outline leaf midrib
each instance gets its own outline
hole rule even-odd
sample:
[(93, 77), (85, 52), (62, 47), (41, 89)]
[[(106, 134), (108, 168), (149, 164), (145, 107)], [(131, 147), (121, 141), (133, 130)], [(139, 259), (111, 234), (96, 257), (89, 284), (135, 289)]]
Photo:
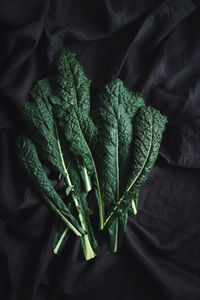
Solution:
[[(77, 115), (76, 109), (74, 109), (75, 114), (79, 124), (81, 134), (87, 148), (91, 159), (94, 171), (97, 187), (98, 195), (100, 206), (100, 217), (101, 215), (100, 222), (102, 228), (103, 226), (103, 221), (104, 223), (103, 216), (103, 206), (101, 197), (100, 188), (97, 172), (93, 157), (89, 147), (82, 132), (82, 130), (80, 124), (79, 119)], [(75, 106), (76, 105), (78, 108), (78, 104), (77, 93), (75, 87), (75, 78), (72, 67), (71, 66), (70, 62), (68, 62), (68, 65), (70, 69), (72, 76), (73, 84), (74, 96), (76, 100)]]
[[(45, 120), (44, 120), (41, 112), (37, 105), (34, 103), (36, 108), (37, 108), (37, 110), (40, 116), (41, 116), (41, 120), (43, 124), (47, 131), (47, 132), (52, 139), (53, 137), (53, 139), (58, 145), (58, 140), (53, 136), (49, 129), (48, 125)], [(51, 142), (51, 138), (49, 141), (52, 146), (53, 147), (55, 152), (58, 153), (59, 156), (61, 154), (54, 148), (54, 144)], [(57, 126), (55, 122), (54, 123), (56, 129), (57, 127)], [(45, 101), (42, 102), (46, 105)], [(49, 112), (48, 108), (47, 109)], [(53, 117), (52, 118), (53, 120)]]
[(101, 203), (100, 209), (100, 213), (102, 217), (102, 220), (100, 220), (100, 224), (104, 225), (103, 224), (104, 220), (103, 219), (103, 207), (101, 195), (100, 191), (100, 187), (99, 183), (98, 176), (95, 163), (93, 157), (93, 156), (90, 149), (84, 136), (82, 130), (79, 119), (77, 115), (76, 109), (74, 109), (75, 115), (76, 113), (76, 118), (77, 118), (80, 129), (81, 134), (82, 138), (83, 139), (86, 146), (91, 159), (92, 165), (93, 165), (94, 173), (97, 185), (97, 189), (99, 197), (100, 205)]
[[(116, 163), (117, 179), (117, 200), (116, 202), (120, 201), (119, 200), (119, 133), (118, 118), (116, 118), (117, 122), (117, 139), (116, 143), (117, 141), (116, 148)], [(114, 252), (117, 252), (118, 246), (118, 232), (119, 222), (118, 217), (116, 217), (115, 222), (115, 235), (114, 248)]]
[(58, 132), (57, 125), (55, 122), (55, 129), (57, 141), (59, 152), (61, 160), (62, 165), (63, 167), (64, 173), (66, 173), (68, 179), (68, 183), (71, 188), (72, 185), (71, 180), (69, 176), (69, 174), (66, 167), (62, 151), (59, 137)]
[(127, 189), (120, 199), (125, 196), (127, 192), (129, 192), (132, 187), (138, 178), (141, 174), (144, 168), (149, 157), (152, 146), (153, 132), (153, 127), (152, 112), (151, 114), (151, 132), (150, 145), (148, 151), (147, 156), (144, 162), (140, 171), (133, 181)]
[(125, 197), (126, 195), (130, 190), (138, 178), (141, 174), (144, 168), (146, 163), (148, 160), (152, 146), (153, 131), (153, 127), (152, 112), (150, 112), (151, 114), (151, 135), (150, 144), (146, 158), (142, 166), (142, 167), (135, 178), (134, 179), (130, 185), (123, 194), (120, 198), (118, 202), (113, 209), (113, 210), (110, 214), (105, 221), (104, 226), (104, 228), (114, 213), (117, 209), (119, 205)]

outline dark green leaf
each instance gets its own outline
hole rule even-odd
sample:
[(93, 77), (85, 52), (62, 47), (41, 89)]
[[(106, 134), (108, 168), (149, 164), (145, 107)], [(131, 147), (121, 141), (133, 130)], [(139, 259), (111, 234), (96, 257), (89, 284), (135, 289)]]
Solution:
[(32, 90), (31, 95), (35, 102), (28, 102), (25, 106), (23, 112), (23, 116), (27, 126), (30, 135), (33, 139), (38, 149), (39, 155), (50, 164), (56, 171), (59, 175), (65, 173), (65, 167), (63, 159), (63, 152), (68, 150), (66, 148), (62, 151), (60, 144), (60, 138), (58, 132), (58, 127), (53, 116), (52, 107), (48, 100), (49, 95), (51, 94), (51, 90), (50, 81), (47, 79), (37, 82)]
[(130, 117), (132, 121), (136, 113), (139, 108), (145, 105), (144, 102), (143, 98), (141, 94), (137, 92), (131, 92), (127, 90), (123, 83), (120, 79), (116, 79), (114, 82), (115, 85), (118, 85), (119, 104), (123, 105), (124, 108), (127, 114), (130, 116)]
[[(100, 154), (103, 159), (101, 163), (101, 190), (106, 213), (111, 205), (119, 201), (120, 191), (123, 185), (127, 170), (131, 144), (133, 136), (131, 119), (129, 115), (126, 113), (123, 105), (119, 103), (119, 91), (120, 81), (114, 81), (107, 85), (105, 93), (100, 96), (101, 104), (100, 110), (101, 120), (101, 150)], [(119, 238), (124, 232), (124, 223), (126, 223), (127, 215), (125, 214), (119, 218), (117, 217), (109, 227), (110, 241), (110, 250), (117, 253)]]
[(59, 196), (56, 192), (43, 169), (43, 168), (37, 154), (36, 148), (32, 141), (28, 137), (24, 136), (20, 136), (17, 143), (18, 150), (19, 156), (22, 161), (25, 170), (30, 180), (34, 183), (35, 187), (50, 206), (54, 211), (65, 223), (75, 234), (79, 236), (85, 232), (80, 226), (67, 207)]
[(162, 137), (165, 127), (167, 121), (165, 116), (161, 115), (159, 111), (151, 107), (141, 107), (137, 113), (134, 125), (134, 143), (132, 163), (132, 168), (131, 173), (128, 179), (125, 191), (121, 194), (119, 200), (110, 210), (108, 214), (105, 222), (105, 226), (107, 226), (114, 221), (115, 217), (123, 211), (124, 212), (130, 209), (131, 203), (135, 192), (137, 193), (142, 185), (146, 180), (154, 165), (158, 154)]
[(52, 100), (54, 111), (68, 143), (71, 151), (77, 160), (78, 166), (84, 182), (86, 192), (91, 191), (90, 176), (93, 180), (93, 185), (95, 189), (99, 207), (100, 225), (101, 229), (103, 226), (103, 220), (104, 216), (103, 211), (103, 205), (100, 192), (98, 176), (91, 148), (94, 150), (97, 138), (98, 132), (97, 126), (94, 123), (90, 115), (90, 80), (87, 79), (80, 64), (76, 60), (74, 54), (65, 49), (62, 49), (55, 58), (54, 63), (56, 74), (55, 73), (56, 96), (62, 100), (57, 101), (53, 98)]

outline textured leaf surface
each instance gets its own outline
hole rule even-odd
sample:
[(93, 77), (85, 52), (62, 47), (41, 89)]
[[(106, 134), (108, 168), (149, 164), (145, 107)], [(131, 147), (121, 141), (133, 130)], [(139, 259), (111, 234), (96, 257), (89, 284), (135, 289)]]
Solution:
[[(87, 141), (92, 145), (93, 137), (93, 131), (97, 136), (97, 129), (89, 116), (90, 112), (90, 82), (85, 76), (81, 67), (76, 60), (74, 54), (63, 48), (54, 59), (55, 74), (49, 98), (53, 106), (53, 111), (58, 121), (58, 127), (61, 128), (68, 143), (69, 148), (76, 159), (78, 164), (79, 172), (75, 163), (70, 163), (75, 159), (63, 153), (63, 158), (66, 162), (63, 172), (65, 179), (68, 183), (66, 187), (66, 194), (71, 193), (73, 199), (78, 213), (78, 216), (84, 230), (88, 232), (88, 235), (84, 236), (82, 240), (83, 249), (87, 258), (88, 253), (87, 252), (91, 245), (97, 255), (98, 253), (98, 246), (93, 233), (89, 218), (89, 209), (86, 199), (86, 193), (82, 190), (80, 178), (80, 173), (84, 180), (85, 186), (87, 193), (91, 188), (91, 184), (89, 176), (94, 174), (94, 162)], [(61, 148), (65, 149), (60, 141)], [(83, 134), (83, 129), (85, 132), (85, 137)], [(91, 250), (91, 255), (93, 255)]]
[(99, 207), (100, 223), (101, 228), (103, 225), (103, 205), (100, 192), (98, 176), (92, 152), (92, 149), (94, 151), (98, 134), (98, 129), (90, 115), (90, 80), (87, 79), (80, 64), (76, 60), (74, 54), (64, 48), (58, 54), (54, 60), (54, 65), (56, 73), (55, 77), (56, 95), (60, 100), (52, 99), (53, 107), (61, 129), (62, 129), (66, 139), (68, 141), (70, 149), (77, 159), (78, 164), (85, 186), (87, 192), (91, 190), (90, 177), (93, 179), (93, 184), (95, 189)]
[(144, 102), (143, 98), (141, 94), (137, 92), (131, 92), (127, 90), (123, 83), (120, 79), (117, 79), (113, 81), (113, 84), (118, 85), (119, 97), (119, 104), (123, 105), (124, 108), (127, 114), (130, 116), (131, 120), (133, 119), (136, 113), (139, 108), (145, 105)]
[(85, 233), (63, 201), (59, 196), (53, 187), (42, 167), (41, 163), (37, 154), (36, 148), (32, 141), (28, 137), (24, 136), (20, 136), (17, 145), (20, 159), (22, 160), (25, 170), (28, 175), (29, 179), (33, 182), (36, 188), (41, 194), (42, 196), (59, 217), (64, 221), (66, 225), (78, 235)]
[(62, 104), (67, 106), (74, 105), (78, 106), (84, 112), (86, 116), (90, 114), (90, 81), (85, 75), (82, 67), (75, 58), (75, 54), (71, 53), (68, 49), (62, 49), (56, 56), (53, 62), (55, 70), (55, 75), (54, 77), (56, 81), (57, 93), (62, 100)]
[[(59, 131), (59, 129), (54, 117), (51, 102), (50, 104), (49, 98), (53, 95), (52, 90), (51, 81), (48, 79), (38, 81), (31, 91), (31, 95), (34, 101), (26, 103), (23, 113), (24, 119), (28, 127), (30, 135), (33, 136), (35, 142), (41, 158), (51, 164), (58, 175), (62, 173), (65, 178), (66, 188), (72, 192), (74, 186), (76, 186), (76, 193), (73, 193), (73, 197), (78, 213), (80, 222), (82, 223), (82, 233), (87, 231), (85, 224), (83, 227), (84, 217), (80, 218), (82, 208), (80, 204), (80, 199), (77, 195), (79, 194), (80, 190), (80, 181), (79, 177), (73, 157), (70, 155), (69, 150), (65, 142), (60, 138), (61, 134)], [(54, 97), (54, 101), (58, 98)], [(66, 194), (68, 197), (69, 193)]]
[[(118, 89), (118, 98), (119, 104), (123, 106), (125, 110), (125, 111), (130, 117), (133, 122), (133, 120), (137, 111), (141, 106), (145, 106), (143, 98), (141, 94), (137, 92), (131, 92), (127, 90), (123, 83), (120, 79), (116, 79), (111, 82), (112, 86)], [(130, 158), (130, 154), (131, 154), (129, 151), (127, 158), (126, 156), (127, 165), (124, 166), (124, 173), (122, 176), (122, 178), (127, 178), (128, 170), (128, 166)], [(133, 206), (135, 206), (135, 203), (133, 199)], [(123, 183), (121, 180), (121, 185), (123, 185)], [(125, 155), (127, 154), (126, 152)]]
[(117, 204), (113, 206), (106, 218), (106, 223), (107, 225), (112, 222), (117, 215), (128, 210), (131, 204), (131, 200), (139, 190), (141, 186), (146, 180), (153, 167), (157, 157), (159, 150), (163, 132), (164, 132), (166, 123), (167, 122), (166, 117), (160, 114), (160, 112), (155, 109), (151, 107), (141, 107), (138, 112), (134, 123), (134, 140), (132, 164), (132, 168), (130, 176), (128, 179), (125, 191), (121, 196)]
[(51, 93), (51, 88), (49, 79), (38, 81), (32, 90), (31, 95), (35, 102), (28, 102), (25, 106), (23, 112), (23, 117), (27, 125), (30, 136), (33, 138), (38, 150), (40, 156), (45, 160), (52, 165), (55, 170), (59, 173), (61, 173), (65, 170), (63, 158), (63, 152), (68, 150), (66, 148), (62, 151), (60, 144), (60, 138), (58, 134), (58, 129), (57, 125), (53, 116), (52, 107), (49, 102), (48, 98)]
[[(75, 58), (75, 55), (66, 49), (62, 49), (57, 55), (54, 60), (55, 76), (54, 75), (55, 83), (55, 87), (57, 98), (53, 100), (54, 104), (57, 104), (56, 114), (60, 123), (61, 128), (66, 124), (62, 122), (63, 116), (58, 113), (62, 111), (66, 114), (74, 113), (73, 117), (77, 119), (78, 125), (80, 127), (81, 133), (79, 131), (79, 138), (84, 138), (91, 147), (94, 144), (98, 134), (98, 130), (90, 115), (90, 82), (85, 75), (82, 67)], [(90, 170), (90, 161), (88, 156), (86, 163), (86, 167)]]
[[(105, 87), (105, 91), (100, 97), (99, 108), (93, 113), (90, 106), (90, 81), (85, 75), (82, 68), (72, 53), (66, 49), (62, 49), (56, 56), (53, 62), (54, 68), (54, 73), (52, 77), (38, 82), (31, 91), (33, 101), (25, 105), (23, 116), (28, 128), (29, 135), (35, 143), (29, 142), (29, 154), (32, 150), (34, 160), (36, 159), (37, 170), (33, 166), (33, 160), (22, 151), (23, 161), (27, 172), (34, 182), (41, 194), (60, 217), (65, 221), (67, 215), (73, 226), (78, 225), (81, 232), (85, 234), (80, 238), (86, 260), (92, 258), (99, 254), (99, 248), (95, 238), (90, 220), (91, 208), (95, 209), (93, 201), (95, 195), (98, 201), (100, 229), (108, 228), (110, 239), (110, 251), (115, 252), (120, 248), (126, 228), (128, 211), (137, 214), (138, 197), (141, 186), (146, 180), (154, 165), (159, 149), (163, 132), (165, 128), (166, 120), (157, 110), (150, 107), (145, 107), (144, 101), (141, 94), (128, 91), (120, 79), (114, 80)], [(63, 190), (67, 201), (66, 205), (51, 186), (53, 190), (51, 196), (45, 198), (46, 192), (36, 177), (46, 175), (38, 158), (48, 162), (64, 185)], [(54, 240), (53, 248), (55, 254), (59, 254), (67, 241), (70, 232), (64, 223), (60, 223), (59, 229)], [(46, 184), (50, 184), (49, 179), (45, 177)], [(90, 198), (90, 208), (87, 203)], [(36, 147), (38, 152), (39, 158), (37, 157)], [(79, 219), (80, 224), (75, 219)]]
[[(101, 155), (103, 159), (101, 163), (101, 188), (106, 213), (110, 206), (114, 203), (119, 201), (120, 192), (122, 184), (124, 181), (124, 177), (127, 171), (129, 154), (130, 154), (130, 149), (133, 136), (131, 118), (125, 111), (123, 103), (119, 101), (119, 93), (120, 81), (114, 81), (107, 85), (105, 93), (100, 96), (101, 104), (100, 112), (102, 125), (101, 132)], [(117, 252), (119, 245), (119, 236), (123, 234), (125, 225), (123, 221), (127, 220), (127, 212), (126, 215), (122, 214), (120, 218), (116, 218), (109, 228), (110, 240), (110, 250), (116, 252)]]

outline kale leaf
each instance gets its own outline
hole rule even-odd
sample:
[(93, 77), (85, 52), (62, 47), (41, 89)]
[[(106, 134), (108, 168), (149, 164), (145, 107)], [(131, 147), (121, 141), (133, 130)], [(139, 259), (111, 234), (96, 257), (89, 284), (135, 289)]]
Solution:
[(163, 132), (164, 132), (167, 119), (157, 110), (151, 107), (141, 107), (138, 112), (136, 116), (133, 128), (134, 128), (133, 155), (131, 164), (132, 166), (131, 173), (127, 181), (126, 187), (116, 204), (113, 205), (108, 214), (105, 221), (105, 227), (112, 223), (116, 216), (122, 212), (124, 213), (130, 209), (131, 202), (133, 198), (135, 198), (141, 186), (145, 182), (155, 163), (159, 150)]
[[(109, 208), (113, 203), (117, 203), (119, 199), (121, 187), (121, 181), (123, 183), (129, 156), (131, 143), (133, 136), (131, 118), (126, 112), (123, 105), (119, 103), (119, 91), (120, 81), (114, 81), (106, 86), (105, 91), (100, 97), (101, 103), (100, 109), (101, 125), (101, 150), (100, 154), (103, 158), (100, 171), (101, 176), (100, 179), (102, 198), (104, 203), (105, 211), (107, 212)], [(117, 252), (119, 246), (118, 242), (121, 240), (120, 236), (122, 236), (126, 227), (124, 224), (127, 219), (126, 213), (122, 215), (117, 216), (113, 223), (109, 225), (110, 245), (110, 251)]]
[[(60, 175), (65, 178), (66, 190), (66, 196), (70, 193), (75, 205), (80, 223), (82, 227), (82, 231), (86, 232), (90, 231), (90, 234), (85, 234), (81, 239), (86, 259), (93, 257), (98, 254), (99, 250), (89, 223), (88, 211), (89, 211), (88, 207), (83, 208), (82, 202), (81, 198), (87, 197), (82, 192), (80, 187), (81, 183), (75, 166), (74, 159), (69, 151), (71, 145), (68, 145), (60, 138), (61, 134), (56, 120), (55, 119), (51, 103), (50, 102), (50, 96), (53, 95), (52, 88), (49, 79), (37, 82), (31, 92), (31, 95), (34, 101), (26, 104), (23, 111), (23, 116), (28, 128), (30, 136), (34, 139), (36, 145), (39, 150), (39, 155), (52, 166), (59, 176)], [(93, 252), (92, 249), (91, 242), (93, 244), (94, 250)], [(83, 205), (87, 205), (86, 200)]]
[[(142, 94), (128, 91), (120, 79), (116, 79), (105, 86), (105, 92), (100, 95), (98, 109), (93, 113), (91, 109), (90, 88), (91, 82), (85, 75), (82, 67), (76, 59), (74, 54), (63, 48), (55, 57), (53, 61), (54, 68), (52, 77), (37, 82), (31, 92), (32, 101), (26, 104), (22, 114), (27, 127), (28, 137), (24, 135), (18, 139), (18, 151), (28, 176), (42, 196), (63, 222), (58, 223), (58, 229), (53, 244), (53, 250), (55, 254), (60, 254), (72, 231), (79, 236), (86, 260), (93, 258), (100, 253), (99, 247), (94, 235), (90, 216), (96, 209), (98, 203), (99, 227), (102, 231), (108, 229), (110, 240), (109, 248), (111, 252), (116, 252), (120, 249), (126, 229), (129, 212), (137, 213), (140, 188), (148, 178), (157, 158), (162, 137), (167, 121), (166, 117), (153, 107), (145, 106)], [(52, 167), (58, 179), (62, 181), (65, 200), (61, 199), (48, 178), (42, 166), (43, 161)]]
[(54, 89), (56, 97), (51, 96), (54, 112), (58, 120), (60, 128), (62, 129), (71, 151), (77, 159), (78, 166), (84, 182), (87, 193), (91, 190), (91, 178), (92, 178), (96, 196), (98, 201), (100, 222), (99, 223), (100, 229), (103, 229), (104, 217), (104, 212), (103, 203), (101, 197), (99, 182), (96, 166), (92, 152), (92, 148), (94, 150), (98, 133), (98, 129), (96, 125), (93, 121), (90, 115), (90, 81), (86, 77), (81, 66), (76, 60), (73, 54), (66, 49), (62, 49), (54, 59), (55, 77), (55, 85)]
[(17, 144), (18, 152), (23, 163), (24, 168), (29, 178), (34, 184), (36, 188), (42, 196), (54, 211), (64, 222), (78, 237), (85, 233), (84, 231), (69, 210), (63, 201), (59, 196), (53, 187), (46, 174), (42, 166), (38, 156), (36, 148), (33, 142), (25, 135), (21, 135), (18, 139)]

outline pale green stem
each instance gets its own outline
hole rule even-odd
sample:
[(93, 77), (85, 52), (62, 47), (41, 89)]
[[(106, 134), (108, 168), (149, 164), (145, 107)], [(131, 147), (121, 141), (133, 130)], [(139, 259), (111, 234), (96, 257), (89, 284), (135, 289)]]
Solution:
[[(56, 132), (58, 140), (58, 146), (60, 153), (63, 167), (65, 175), (66, 175), (66, 179), (68, 186), (73, 187), (70, 177), (65, 164), (63, 156), (59, 139), (57, 128), (56, 127)], [(86, 256), (85, 254), (86, 260), (88, 260), (92, 258), (96, 255), (95, 254), (92, 248), (87, 234), (83, 236), (84, 242), (86, 246)], [(71, 194), (78, 212), (78, 216), (82, 227), (85, 232), (86, 230), (83, 217), (80, 211), (78, 200), (77, 200), (75, 195), (73, 191), (72, 189)]]
[(138, 214), (137, 213), (137, 209), (135, 203), (135, 202), (136, 201), (132, 200), (132, 207), (134, 215)]
[(85, 166), (85, 164), (83, 161), (83, 170), (85, 179), (85, 183), (86, 191), (87, 192), (91, 191), (92, 187), (91, 185), (90, 178), (89, 178), (87, 170)]
[(64, 238), (67, 233), (69, 229), (67, 226), (66, 228), (62, 234), (56, 246), (53, 251), (55, 253), (53, 254), (57, 254), (60, 247)]

